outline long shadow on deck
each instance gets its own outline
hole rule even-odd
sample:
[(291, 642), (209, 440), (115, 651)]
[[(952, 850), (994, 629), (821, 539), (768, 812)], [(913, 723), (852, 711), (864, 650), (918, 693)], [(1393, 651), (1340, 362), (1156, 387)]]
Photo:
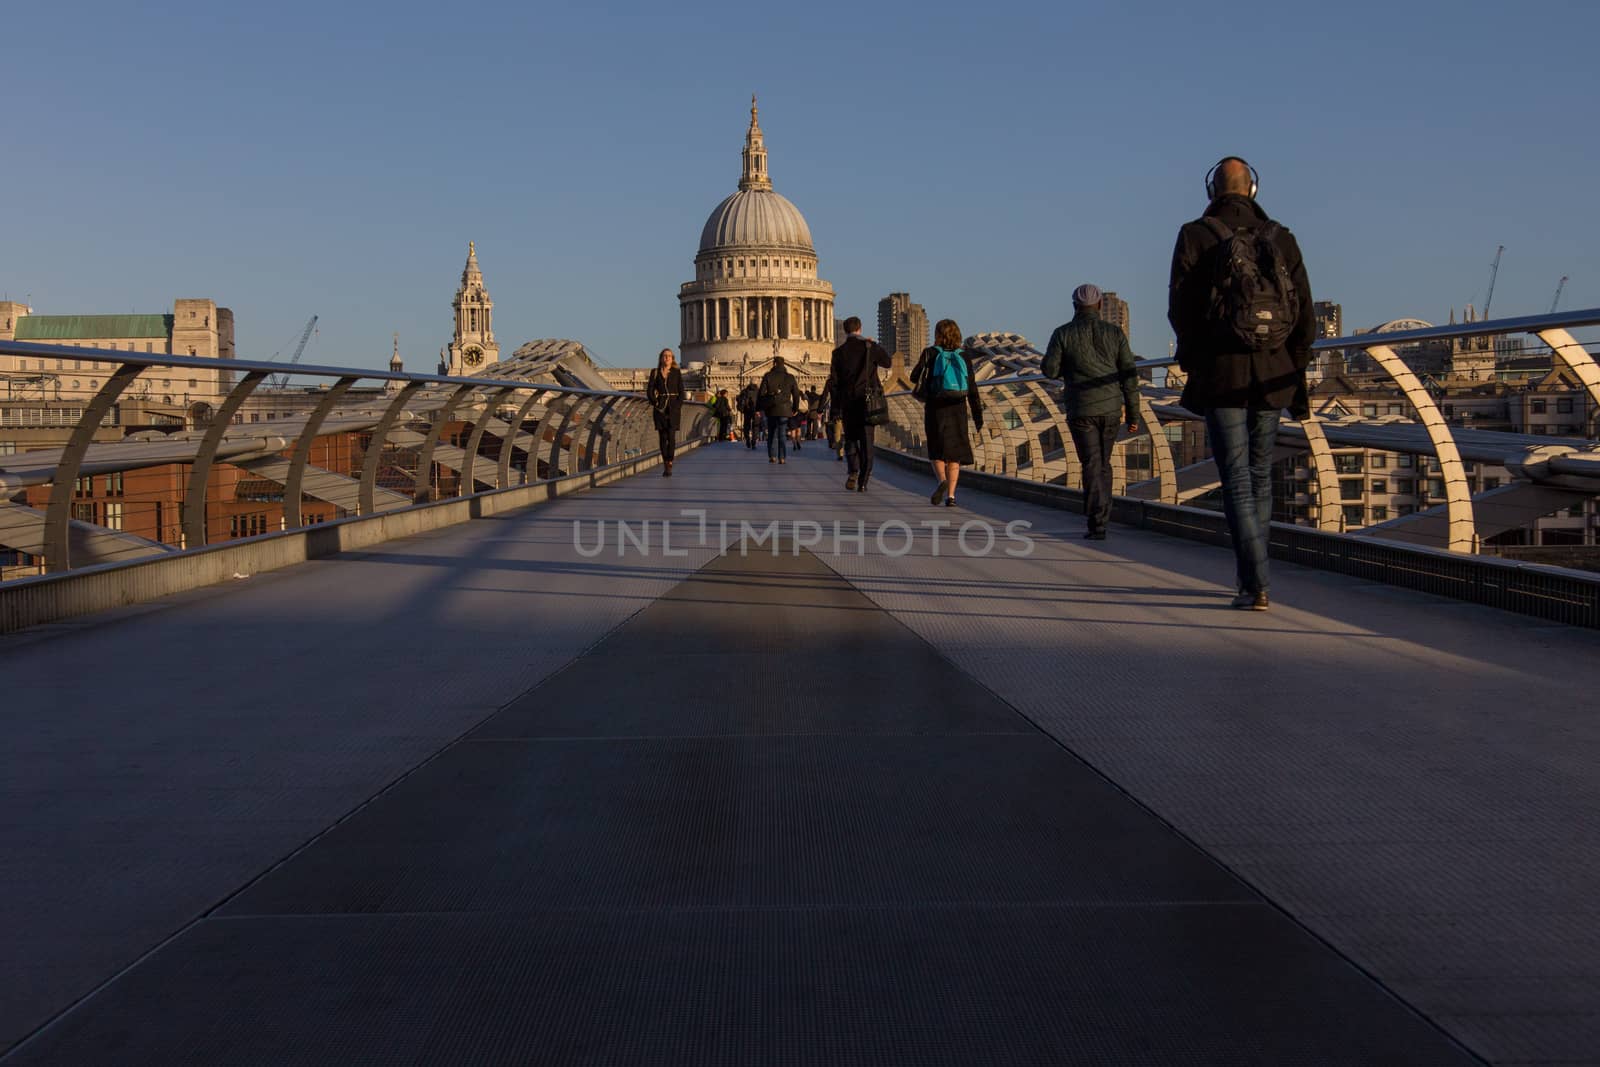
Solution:
[(1477, 1061), (936, 653), (811, 556), (720, 557), (594, 648), (14, 1052), (6, 1063), (234, 1064), (303, 1062), (829, 1064), (1465, 1064)]

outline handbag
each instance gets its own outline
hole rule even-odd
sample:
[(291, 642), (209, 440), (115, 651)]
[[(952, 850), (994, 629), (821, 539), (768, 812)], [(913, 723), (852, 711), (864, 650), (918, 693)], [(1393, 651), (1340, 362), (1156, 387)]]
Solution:
[(883, 425), (889, 421), (889, 408), (887, 399), (874, 372), (864, 395), (864, 424), (871, 426)]

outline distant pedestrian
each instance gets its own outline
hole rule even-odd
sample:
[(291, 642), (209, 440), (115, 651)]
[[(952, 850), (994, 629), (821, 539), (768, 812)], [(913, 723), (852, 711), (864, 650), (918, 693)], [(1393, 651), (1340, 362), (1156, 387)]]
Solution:
[(671, 349), (663, 349), (658, 355), (658, 365), (647, 380), (646, 397), (652, 409), (652, 419), (658, 434), (658, 445), (663, 462), (663, 477), (671, 477), (675, 455), (675, 445), (680, 422), (683, 391), (681, 374)]
[(1061, 378), (1068, 426), (1082, 470), (1087, 526), (1085, 538), (1105, 540), (1112, 504), (1112, 454), (1121, 421), (1130, 434), (1138, 430), (1139, 383), (1136, 364), (1126, 335), (1120, 328), (1100, 318), (1102, 292), (1093, 284), (1079, 285), (1072, 294), (1074, 319), (1053, 331), (1041, 369), (1045, 378)]
[(975, 461), (968, 430), (968, 416), (981, 434), (983, 424), (983, 411), (971, 355), (963, 348), (961, 331), (956, 321), (945, 319), (937, 323), (934, 333), (934, 344), (923, 351), (911, 373), (915, 394), (924, 404), (924, 435), (927, 453), (938, 481), (929, 502), (935, 505), (956, 506), (956, 490), (961, 464), (972, 465)]
[(873, 339), (861, 336), (861, 319), (852, 316), (843, 323), (848, 338), (832, 352), (831, 365), (835, 405), (842, 415), (844, 445), (848, 468), (845, 490), (865, 492), (873, 469), (875, 426), (868, 422), (867, 401), (869, 392), (881, 388), (877, 373), (878, 368), (889, 368), (892, 364), (892, 355)]
[(775, 357), (772, 367), (762, 379), (758, 393), (759, 401), (765, 415), (768, 442), (769, 463), (786, 463), (788, 433), (787, 428), (788, 421), (796, 412), (801, 402), (801, 396), (797, 380), (788, 370), (783, 357)]
[(761, 415), (757, 399), (759, 386), (752, 382), (745, 385), (736, 397), (736, 406), (742, 417), (744, 438), (748, 449), (755, 450), (759, 435), (759, 422)]
[(723, 442), (731, 439), (731, 427), (733, 419), (732, 406), (726, 388), (717, 390), (712, 407), (716, 423), (717, 442)]
[(1187, 376), (1181, 402), (1186, 409), (1204, 416), (1222, 485), (1224, 508), (1236, 555), (1237, 585), (1234, 608), (1268, 610), (1268, 553), (1272, 509), (1271, 470), (1281, 410), (1293, 404), (1302, 384), (1314, 335), (1312, 295), (1300, 248), (1289, 230), (1272, 220), (1256, 202), (1257, 173), (1241, 158), (1230, 156), (1219, 161), (1206, 176), (1208, 207), (1200, 219), (1182, 225), (1175, 247), (1170, 274), (1168, 316), (1177, 338), (1176, 359)]

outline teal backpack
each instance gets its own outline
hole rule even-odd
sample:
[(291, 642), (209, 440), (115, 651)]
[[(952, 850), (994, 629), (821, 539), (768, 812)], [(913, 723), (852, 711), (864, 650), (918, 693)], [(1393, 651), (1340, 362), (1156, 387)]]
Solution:
[(967, 363), (961, 350), (947, 350), (938, 348), (929, 368), (929, 397), (933, 399), (954, 399), (965, 398), (970, 392)]

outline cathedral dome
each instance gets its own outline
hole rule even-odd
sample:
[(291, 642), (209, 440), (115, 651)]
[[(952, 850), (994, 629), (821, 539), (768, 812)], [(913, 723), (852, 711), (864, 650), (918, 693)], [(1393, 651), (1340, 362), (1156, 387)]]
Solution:
[(798, 208), (783, 196), (769, 189), (750, 188), (739, 190), (722, 201), (711, 214), (703, 229), (699, 245), (699, 252), (754, 247), (799, 251), (814, 255), (814, 248), (807, 223)]

